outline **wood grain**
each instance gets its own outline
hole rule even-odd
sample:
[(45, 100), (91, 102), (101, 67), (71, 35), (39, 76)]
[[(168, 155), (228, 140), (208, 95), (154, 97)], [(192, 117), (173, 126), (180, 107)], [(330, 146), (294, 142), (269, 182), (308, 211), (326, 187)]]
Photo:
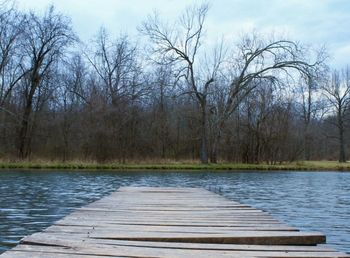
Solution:
[(316, 244), (325, 243), (326, 239), (322, 233), (312, 232), (301, 232), (297, 229), (284, 224), (275, 219), (268, 213), (227, 199), (221, 196), (200, 188), (179, 188), (125, 187), (100, 200), (78, 209), (46, 229), (42, 232), (23, 238), (20, 245), (2, 254), (1, 257), (148, 257), (321, 257), (350, 257), (349, 255)]

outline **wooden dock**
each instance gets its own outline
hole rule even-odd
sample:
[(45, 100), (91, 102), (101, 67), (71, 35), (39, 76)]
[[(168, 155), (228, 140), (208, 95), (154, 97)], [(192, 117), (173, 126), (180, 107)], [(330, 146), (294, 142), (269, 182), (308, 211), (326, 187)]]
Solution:
[(239, 203), (231, 201), (221, 196), (203, 189), (195, 188), (172, 188), (124, 187), (102, 199), (77, 210), (43, 231), (24, 238), (18, 246), (4, 253), (0, 257), (70, 257), (74, 258), (85, 257), (148, 257), (207, 257), (310, 257), (350, 257), (346, 253), (341, 253), (324, 246), (316, 246), (325, 242), (326, 238), (322, 233), (312, 232), (302, 232), (279, 222), (267, 213)]

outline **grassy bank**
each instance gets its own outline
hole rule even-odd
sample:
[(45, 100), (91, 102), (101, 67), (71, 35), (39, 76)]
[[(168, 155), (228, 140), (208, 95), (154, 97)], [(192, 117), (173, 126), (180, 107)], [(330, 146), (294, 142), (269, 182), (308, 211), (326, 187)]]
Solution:
[(329, 170), (342, 171), (350, 171), (350, 163), (340, 163), (333, 161), (302, 161), (275, 165), (263, 164), (243, 164), (229, 163), (211, 164), (205, 165), (192, 162), (170, 162), (148, 163), (146, 162), (122, 164), (118, 163), (70, 162), (58, 162), (36, 161), (29, 162), (15, 161), (17, 162), (0, 161), (0, 169), (67, 169), (71, 170), (78, 169), (97, 170), (101, 169), (116, 170), (296, 170), (300, 171), (302, 170), (311, 171), (320, 170), (325, 171)]

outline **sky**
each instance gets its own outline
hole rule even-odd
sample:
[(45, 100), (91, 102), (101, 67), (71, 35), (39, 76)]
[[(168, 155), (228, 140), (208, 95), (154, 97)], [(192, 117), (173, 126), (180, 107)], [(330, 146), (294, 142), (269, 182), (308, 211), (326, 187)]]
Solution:
[[(210, 8), (206, 22), (206, 37), (213, 41), (223, 37), (234, 43), (239, 40), (240, 35), (254, 30), (264, 33), (280, 33), (300, 42), (317, 47), (325, 45), (331, 58), (330, 62), (331, 66), (338, 69), (350, 64), (350, 0), (208, 0)], [(44, 12), (48, 5), (53, 4), (57, 10), (68, 16), (72, 19), (73, 26), (82, 41), (88, 42), (96, 35), (100, 27), (104, 26), (112, 35), (125, 34), (136, 35), (138, 26), (146, 19), (147, 15), (151, 14), (156, 10), (163, 18), (171, 20), (176, 18), (187, 6), (201, 1), (183, 0), (17, 0), (17, 4), (20, 9)]]

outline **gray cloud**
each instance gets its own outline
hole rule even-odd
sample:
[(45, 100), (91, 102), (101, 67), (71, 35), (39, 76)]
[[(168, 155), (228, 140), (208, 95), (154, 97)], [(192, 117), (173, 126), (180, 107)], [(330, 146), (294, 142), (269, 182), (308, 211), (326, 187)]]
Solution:
[[(242, 32), (253, 29), (265, 32), (273, 31), (282, 32), (297, 40), (316, 45), (326, 44), (333, 58), (331, 62), (333, 66), (340, 67), (346, 65), (350, 54), (350, 31), (348, 27), (350, 23), (350, 1), (346, 0), (238, 0), (209, 0), (211, 7), (207, 22), (208, 36), (212, 41), (223, 34), (228, 38), (233, 40)], [(88, 40), (95, 34), (100, 26), (104, 25), (112, 34), (127, 33), (136, 33), (136, 28), (145, 18), (149, 14), (156, 9), (166, 18), (173, 18), (190, 3), (199, 1), (177, 0), (76, 0), (54, 0), (50, 1), (44, 0), (18, 0), (18, 5), (22, 8), (43, 11), (48, 4), (52, 3), (62, 12), (72, 17), (75, 29), (83, 40)]]

